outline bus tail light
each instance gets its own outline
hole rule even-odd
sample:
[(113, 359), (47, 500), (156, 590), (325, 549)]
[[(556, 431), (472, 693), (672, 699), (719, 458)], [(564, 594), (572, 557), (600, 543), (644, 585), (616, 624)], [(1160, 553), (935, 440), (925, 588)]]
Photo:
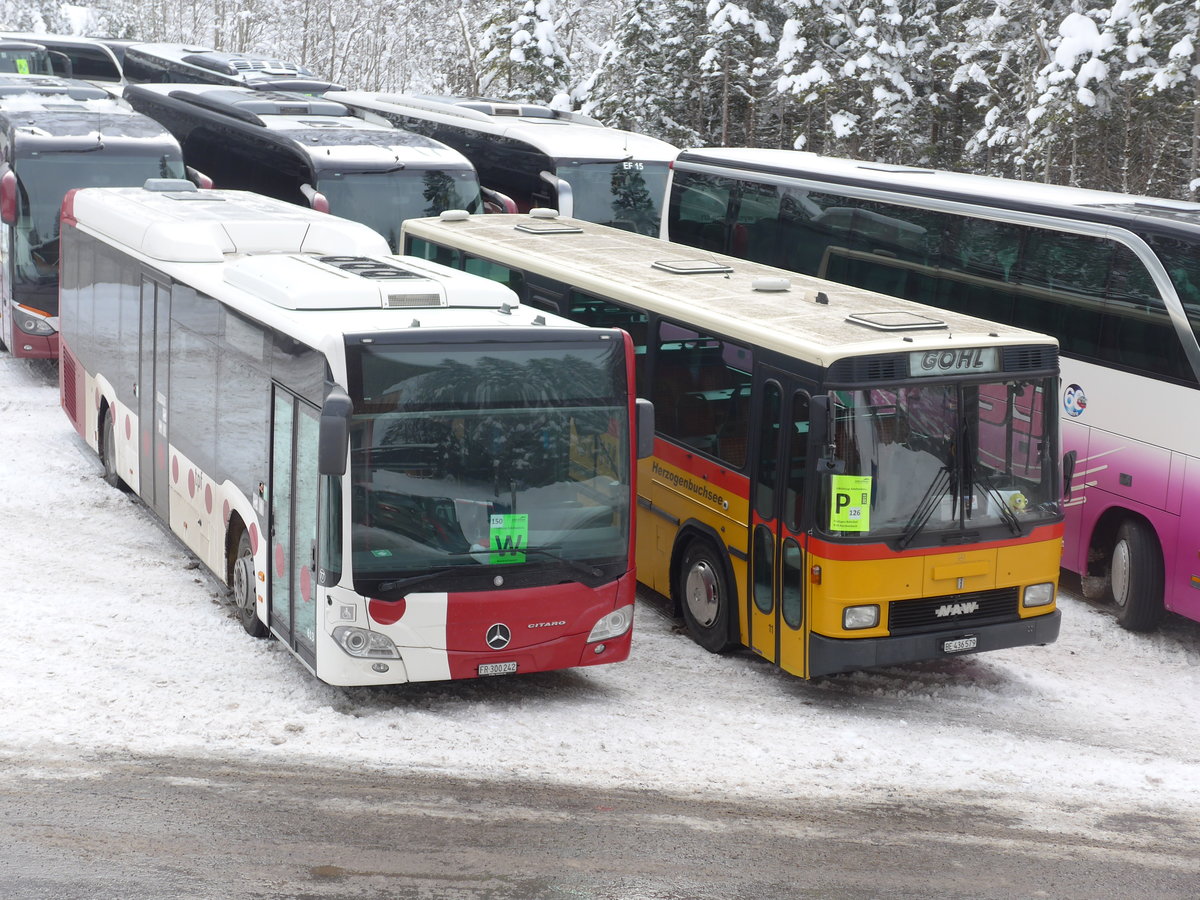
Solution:
[(349, 656), (360, 658), (383, 658), (400, 659), (400, 654), (393, 641), (383, 634), (362, 628), (350, 626), (339, 626), (333, 629), (332, 637)]
[(1038, 583), (1025, 588), (1022, 605), (1027, 608), (1042, 607), (1053, 603), (1055, 596), (1054, 583)]
[(606, 615), (599, 620), (592, 629), (587, 639), (588, 643), (611, 639), (623, 635), (632, 627), (634, 605), (626, 605)]

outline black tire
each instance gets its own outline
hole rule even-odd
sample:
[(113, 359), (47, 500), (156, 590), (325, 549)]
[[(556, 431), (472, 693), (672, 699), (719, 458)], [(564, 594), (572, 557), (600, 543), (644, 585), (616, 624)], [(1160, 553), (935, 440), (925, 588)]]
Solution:
[(1163, 618), (1164, 568), (1161, 550), (1153, 531), (1141, 521), (1132, 519), (1124, 521), (1118, 531), (1111, 558), (1109, 583), (1112, 599), (1117, 608), (1117, 619), (1120, 625), (1130, 631), (1147, 632), (1156, 629)]
[(230, 583), (233, 601), (242, 627), (253, 638), (264, 638), (268, 636), (269, 630), (257, 615), (254, 557), (247, 532), (243, 531), (239, 539), (237, 554), (233, 562)]
[(677, 594), (685, 622), (692, 637), (700, 646), (713, 653), (724, 653), (738, 645), (732, 633), (734, 599), (730, 590), (721, 556), (707, 539), (692, 540), (685, 550), (678, 575)]
[(102, 426), (102, 434), (100, 451), (104, 471), (103, 478), (110, 485), (124, 491), (130, 490), (119, 473), (116, 461), (115, 444), (115, 427), (114, 418), (109, 410), (105, 414)]

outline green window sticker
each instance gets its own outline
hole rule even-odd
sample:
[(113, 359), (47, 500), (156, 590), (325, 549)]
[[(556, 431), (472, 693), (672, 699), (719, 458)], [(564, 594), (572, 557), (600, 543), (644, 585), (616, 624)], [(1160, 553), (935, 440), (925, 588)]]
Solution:
[(870, 528), (870, 501), (872, 482), (872, 476), (833, 475), (832, 480), (832, 501), (830, 513), (830, 530), (848, 532), (868, 532)]
[(528, 546), (528, 514), (494, 514), (489, 517), (490, 533), (489, 541), (491, 552), (489, 558), (489, 564), (507, 564), (524, 562), (526, 558), (525, 550)]
[(17, 59), (14, 61), (18, 73), (22, 75), (30, 75), (30, 70), (29, 61), (24, 59)]

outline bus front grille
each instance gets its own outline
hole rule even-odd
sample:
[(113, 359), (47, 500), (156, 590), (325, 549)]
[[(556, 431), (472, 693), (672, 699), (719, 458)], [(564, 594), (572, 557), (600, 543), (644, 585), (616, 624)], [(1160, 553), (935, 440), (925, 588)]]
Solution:
[(888, 627), (891, 635), (921, 633), (962, 627), (966, 628), (1016, 620), (1019, 616), (1019, 588), (1012, 587), (972, 593), (964, 593), (913, 601), (893, 601), (888, 604)]

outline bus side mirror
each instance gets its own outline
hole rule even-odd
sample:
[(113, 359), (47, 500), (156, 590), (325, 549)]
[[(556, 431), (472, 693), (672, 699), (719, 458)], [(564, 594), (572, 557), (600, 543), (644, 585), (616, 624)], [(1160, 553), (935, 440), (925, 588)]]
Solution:
[(836, 447), (833, 441), (834, 428), (833, 415), (834, 405), (830, 394), (812, 396), (810, 400), (810, 422), (809, 431), (810, 446), (816, 453), (817, 463), (816, 472), (821, 473), (836, 473), (842, 471), (844, 465), (836, 457)]
[(313, 186), (306, 183), (299, 188), (307, 200), (310, 207), (318, 212), (325, 213), (329, 213), (330, 209), (328, 201), (325, 195), (316, 190)]
[(639, 397), (636, 401), (636, 446), (638, 459), (644, 459), (653, 456), (655, 435), (655, 421), (653, 402)]
[(60, 51), (48, 51), (48, 55), (50, 59), (52, 74), (69, 79), (74, 77), (72, 61), (68, 55)]
[(349, 439), (350, 418), (352, 411), (352, 402), (346, 391), (335, 385), (326, 398), (321, 411), (319, 426), (318, 466), (319, 474), (324, 475), (340, 476), (345, 474)]
[(8, 225), (14, 225), (17, 221), (17, 181), (15, 173), (9, 168), (0, 178), (0, 221)]
[(1074, 449), (1064, 454), (1063, 459), (1063, 499), (1067, 500), (1071, 500), (1071, 484), (1076, 466), (1078, 452)]
[(190, 166), (186, 166), (185, 169), (186, 178), (202, 190), (208, 190), (213, 188), (213, 180), (202, 172)]

